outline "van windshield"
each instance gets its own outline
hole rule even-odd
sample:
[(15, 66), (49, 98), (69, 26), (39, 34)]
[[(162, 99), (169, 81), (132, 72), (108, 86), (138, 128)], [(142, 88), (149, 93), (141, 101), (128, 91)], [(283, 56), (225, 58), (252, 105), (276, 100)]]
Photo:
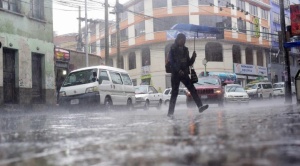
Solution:
[(78, 85), (85, 84), (93, 82), (95, 82), (95, 77), (93, 76), (93, 72), (98, 70), (94, 69), (88, 69), (90, 70), (86, 70), (74, 72), (70, 73), (66, 79), (65, 80), (62, 86), (64, 87)]

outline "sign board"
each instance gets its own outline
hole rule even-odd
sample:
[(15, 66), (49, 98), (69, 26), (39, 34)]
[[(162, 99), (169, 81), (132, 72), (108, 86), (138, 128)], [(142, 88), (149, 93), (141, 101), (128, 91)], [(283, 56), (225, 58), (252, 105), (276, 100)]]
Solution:
[(290, 10), (291, 26), (291, 30), (292, 36), (300, 35), (300, 4), (296, 4), (294, 5), (290, 5)]
[(234, 72), (237, 74), (251, 75), (266, 76), (268, 75), (267, 71), (268, 71), (266, 67), (251, 65), (246, 64), (242, 64), (234, 63)]
[(55, 60), (64, 61), (70, 61), (70, 52), (67, 50), (62, 49), (58, 48), (56, 48), (55, 51)]
[(255, 32), (255, 36), (257, 37), (260, 37), (260, 29), (259, 18), (255, 17), (254, 20), (255, 29), (254, 27)]

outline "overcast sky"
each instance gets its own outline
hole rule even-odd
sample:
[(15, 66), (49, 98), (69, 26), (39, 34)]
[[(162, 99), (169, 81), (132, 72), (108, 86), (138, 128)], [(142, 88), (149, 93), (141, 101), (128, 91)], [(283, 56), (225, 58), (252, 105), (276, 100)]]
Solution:
[[(74, 7), (68, 7), (65, 5), (58, 4), (58, 2), (54, 0), (53, 3), (53, 24), (55, 33), (59, 35), (63, 34), (72, 33), (78, 33), (78, 22), (77, 18), (79, 17), (78, 6), (77, 8), (75, 4)], [(100, 4), (95, 3), (96, 2), (104, 2), (104, 0), (91, 0), (95, 2), (93, 3), (91, 2), (90, 1), (91, 4), (88, 9), (88, 19), (104, 19), (104, 7)], [(84, 7), (83, 5), (81, 8), (81, 17), (85, 17)], [(115, 4), (115, 0), (108, 0), (109, 5), (114, 6)], [(109, 15), (109, 19), (111, 20), (115, 20), (115, 15)], [(130, 0), (119, 0), (119, 3), (123, 4)], [(82, 22), (82, 26), (84, 26), (84, 22)], [(84, 2), (84, 0), (79, 0), (81, 1)], [(88, 0), (88, 5), (89, 3), (90, 0)], [(67, 1), (71, 1), (73, 0), (69, 0)]]

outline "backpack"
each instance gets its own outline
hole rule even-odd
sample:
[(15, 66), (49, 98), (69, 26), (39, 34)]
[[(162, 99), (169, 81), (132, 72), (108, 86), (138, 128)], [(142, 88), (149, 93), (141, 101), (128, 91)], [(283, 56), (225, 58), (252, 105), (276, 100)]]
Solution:
[(166, 63), (165, 62), (165, 67), (166, 73), (171, 73), (172, 72), (171, 65), (169, 58), (170, 51), (167, 56)]

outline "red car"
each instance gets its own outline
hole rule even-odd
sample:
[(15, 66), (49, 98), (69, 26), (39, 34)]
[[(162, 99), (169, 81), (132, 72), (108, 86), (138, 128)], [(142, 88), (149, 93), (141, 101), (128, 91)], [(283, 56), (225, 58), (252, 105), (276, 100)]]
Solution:
[[(223, 86), (219, 77), (210, 76), (208, 77), (200, 77), (198, 78), (198, 82), (194, 84), (195, 87), (197, 91), (198, 96), (200, 97), (204, 105), (205, 104), (217, 104), (221, 107), (223, 106), (224, 94)], [(187, 107), (192, 107), (196, 106), (196, 105), (190, 93), (190, 92), (187, 91)]]

